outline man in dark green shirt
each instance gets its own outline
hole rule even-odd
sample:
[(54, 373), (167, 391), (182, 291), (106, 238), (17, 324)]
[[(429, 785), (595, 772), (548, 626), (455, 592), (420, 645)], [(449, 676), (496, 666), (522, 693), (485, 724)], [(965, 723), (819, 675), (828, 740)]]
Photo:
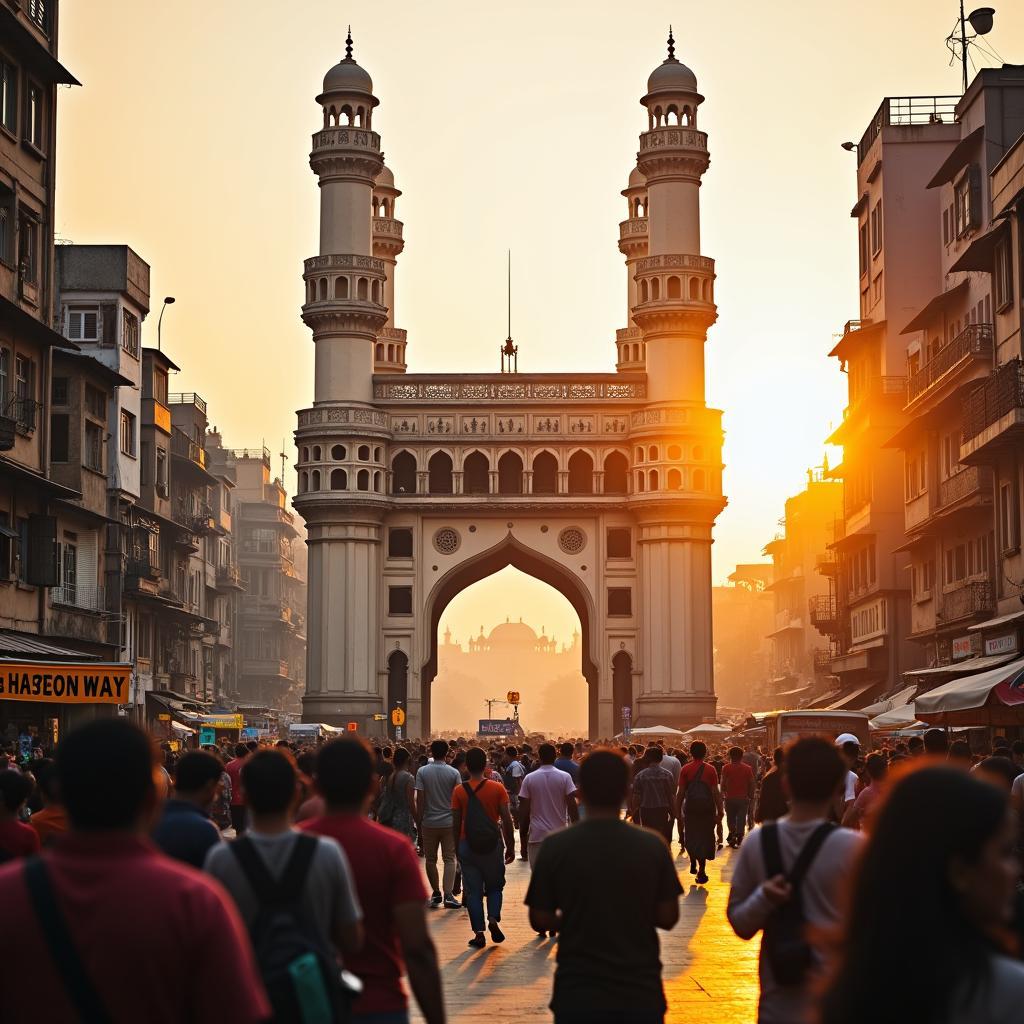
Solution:
[(559, 1024), (662, 1024), (666, 1007), (662, 983), (658, 928), (672, 930), (679, 918), (678, 898), (682, 891), (669, 849), (662, 836), (624, 822), (619, 816), (629, 787), (629, 768), (619, 752), (602, 749), (589, 754), (580, 767), (579, 790), (585, 813), (583, 820), (543, 840), (526, 897), (531, 927), (540, 932), (560, 933), (551, 1010)]

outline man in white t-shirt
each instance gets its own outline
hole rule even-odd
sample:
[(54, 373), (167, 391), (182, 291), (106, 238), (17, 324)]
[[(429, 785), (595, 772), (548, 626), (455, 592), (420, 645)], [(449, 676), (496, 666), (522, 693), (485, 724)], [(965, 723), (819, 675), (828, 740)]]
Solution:
[(845, 776), (842, 801), (837, 801), (837, 820), (842, 821), (856, 799), (859, 777), (855, 771), (860, 754), (860, 746), (858, 738), (850, 733), (843, 733), (836, 738), (835, 744), (847, 769)]
[[(825, 966), (826, 948), (820, 936), (833, 929), (839, 920), (843, 881), (848, 877), (863, 840), (859, 833), (833, 825), (827, 819), (835, 797), (844, 791), (846, 764), (826, 739), (805, 736), (786, 750), (783, 784), (790, 806), (788, 814), (751, 832), (733, 857), (732, 883), (726, 912), (736, 935), (748, 941), (764, 928), (776, 909), (794, 896), (793, 873), (804, 847), (817, 850), (797, 883), (814, 965), (800, 984), (780, 984), (774, 976), (767, 942), (762, 941), (759, 959), (760, 996), (757, 1021), (761, 1024), (808, 1024), (812, 1019), (815, 984)], [(773, 860), (772, 847), (776, 847), (782, 870), (769, 876), (767, 864)]]
[(556, 749), (551, 743), (543, 743), (538, 750), (540, 765), (522, 780), (519, 795), (520, 828), (528, 834), (528, 858), (532, 867), (541, 844), (547, 835), (562, 828), (578, 819), (578, 809), (575, 797), (577, 787), (569, 774), (555, 767)]
[[(426, 873), (432, 889), (430, 907), (437, 908), (443, 905), (446, 909), (458, 909), (460, 905), (453, 892), (456, 875), (456, 844), (452, 829), (452, 793), (462, 780), (459, 771), (445, 760), (449, 745), (443, 740), (435, 740), (431, 745), (431, 761), (417, 770), (414, 785), (417, 820), (420, 841), (420, 852), (424, 856)], [(437, 854), (440, 847), (443, 865), (443, 879), (438, 879)]]

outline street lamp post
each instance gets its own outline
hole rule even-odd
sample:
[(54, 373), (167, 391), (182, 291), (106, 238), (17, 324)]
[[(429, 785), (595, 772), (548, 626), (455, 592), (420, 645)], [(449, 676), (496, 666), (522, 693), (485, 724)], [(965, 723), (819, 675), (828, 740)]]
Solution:
[(166, 306), (174, 304), (176, 300), (174, 296), (166, 296), (161, 307), (160, 315), (158, 319), (158, 351), (162, 351), (161, 342), (161, 336), (162, 320)]

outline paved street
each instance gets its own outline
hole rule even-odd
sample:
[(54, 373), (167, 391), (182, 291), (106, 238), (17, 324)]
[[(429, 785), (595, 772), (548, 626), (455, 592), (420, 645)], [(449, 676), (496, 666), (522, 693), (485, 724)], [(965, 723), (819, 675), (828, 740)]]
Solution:
[[(486, 1024), (551, 1021), (547, 1008), (555, 962), (556, 940), (540, 940), (528, 925), (523, 901), (529, 877), (529, 866), (520, 859), (509, 868), (502, 927), (508, 938), (500, 947), (490, 943), (481, 951), (467, 949), (466, 942), (471, 936), (465, 911), (432, 911), (429, 916), (442, 965), (449, 1019), (460, 1024)], [(668, 1024), (747, 1024), (756, 1018), (758, 941), (744, 943), (734, 936), (725, 918), (731, 852), (727, 848), (709, 868), (710, 885), (703, 887), (692, 886), (686, 858), (677, 859), (685, 892), (681, 900), (681, 921), (670, 934), (661, 933), (665, 983), (669, 1005)]]

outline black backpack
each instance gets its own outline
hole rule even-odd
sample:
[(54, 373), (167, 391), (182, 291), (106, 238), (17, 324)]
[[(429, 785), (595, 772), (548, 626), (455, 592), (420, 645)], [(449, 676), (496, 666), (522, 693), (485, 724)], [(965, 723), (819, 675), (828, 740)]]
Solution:
[(684, 800), (683, 809), (684, 815), (695, 815), (699, 816), (708, 815), (713, 816), (715, 808), (714, 801), (710, 787), (702, 779), (705, 765), (702, 763), (692, 780), (688, 783), (684, 792)]
[(801, 850), (790, 872), (786, 872), (783, 866), (776, 822), (764, 824), (761, 830), (761, 847), (767, 879), (783, 874), (792, 887), (791, 898), (773, 910), (764, 926), (762, 944), (776, 982), (781, 986), (790, 987), (802, 984), (814, 961), (814, 955), (806, 934), (807, 924), (802, 902), (801, 886), (817, 854), (828, 837), (837, 826), (831, 822), (823, 822), (810, 836)]
[[(470, 783), (466, 781), (463, 785), (468, 795), (465, 826), (466, 841), (471, 851), (483, 855), (491, 853), (496, 849), (501, 838), (501, 833), (497, 823), (490, 818)], [(486, 783), (484, 779), (476, 789), (482, 788)]]
[(349, 1019), (349, 992), (342, 982), (340, 969), (333, 951), (322, 939), (302, 908), (302, 895), (308, 871), (318, 845), (317, 837), (300, 833), (280, 880), (274, 880), (251, 839), (243, 837), (230, 845), (259, 903), (259, 911), (249, 930), (257, 963), (272, 1007), (274, 1024), (341, 1024)]

